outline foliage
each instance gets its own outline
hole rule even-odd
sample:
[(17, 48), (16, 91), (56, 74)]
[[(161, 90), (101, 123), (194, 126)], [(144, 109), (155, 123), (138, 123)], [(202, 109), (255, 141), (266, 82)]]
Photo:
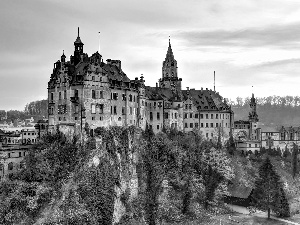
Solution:
[(252, 196), (253, 200), (253, 204), (258, 208), (268, 211), (268, 218), (270, 218), (270, 211), (273, 210), (276, 214), (281, 215), (287, 215), (286, 211), (289, 211), (289, 206), (286, 200), (284, 192), (282, 183), (280, 182), (280, 178), (274, 169), (272, 164), (269, 158), (267, 157), (259, 169), (259, 177), (255, 183), (255, 188)]
[(296, 174), (298, 171), (298, 146), (294, 143), (293, 147), (292, 156), (292, 175), (294, 179), (296, 175)]

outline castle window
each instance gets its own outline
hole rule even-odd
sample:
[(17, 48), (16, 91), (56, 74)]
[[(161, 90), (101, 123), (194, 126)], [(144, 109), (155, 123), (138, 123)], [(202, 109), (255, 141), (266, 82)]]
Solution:
[(64, 99), (67, 99), (67, 92), (68, 91), (64, 90)]
[(159, 130), (159, 125), (157, 125), (157, 130)]
[(218, 123), (216, 123), (216, 127), (218, 127)]
[(91, 113), (94, 114), (96, 113), (96, 109), (95, 104), (91, 104)]
[(99, 113), (102, 114), (103, 114), (104, 106), (103, 104), (99, 104)]
[(144, 101), (142, 99), (142, 106), (144, 106)]
[(189, 127), (188, 126), (186, 122), (185, 124), (185, 128)]
[(154, 113), (150, 112), (150, 121), (154, 120), (153, 119), (153, 114)]
[(145, 102), (145, 106), (147, 107), (147, 102)]
[(216, 119), (218, 119), (218, 114), (216, 114)]
[(102, 99), (103, 99), (103, 91), (100, 91), (99, 94), (99, 98)]
[(11, 161), (8, 165), (8, 170), (13, 170), (13, 163)]
[(92, 81), (95, 81), (95, 77), (93, 75), (92, 77)]
[(201, 127), (203, 127), (203, 123), (201, 123)]
[(224, 113), (223, 115), (223, 120), (224, 118)]
[(177, 119), (177, 113), (175, 113), (175, 119)]
[(61, 121), (61, 117), (57, 118), (60, 120), (58, 121)]
[(125, 115), (126, 108), (124, 107), (122, 107), (122, 115)]
[(130, 93), (129, 97), (129, 101), (132, 102), (132, 95)]
[(124, 94), (122, 94), (122, 101), (126, 101), (126, 95)]
[(161, 113), (157, 112), (157, 120), (160, 120), (160, 114)]
[(206, 115), (206, 119), (209, 119), (209, 115), (207, 113)]
[(95, 99), (96, 99), (96, 94), (95, 90), (92, 90), (92, 98)]
[(210, 126), (213, 127), (213, 123), (211, 123)]
[(195, 113), (195, 118), (198, 118), (198, 113)]
[(186, 116), (183, 118), (188, 118), (188, 114), (186, 112), (184, 116)]
[(114, 106), (114, 114), (117, 114), (117, 106)]
[(198, 128), (198, 123), (195, 123), (195, 128)]
[(118, 93), (113, 93), (113, 100), (118, 100)]
[(130, 115), (132, 115), (133, 111), (131, 106), (130, 109)]
[(207, 133), (206, 133), (206, 134), (207, 139), (209, 134)]
[(95, 117), (92, 117), (92, 120), (95, 120)]
[(207, 122), (206, 125), (207, 129), (209, 127)]
[(188, 104), (185, 104), (185, 109), (188, 109)]
[(193, 123), (190, 123), (190, 128), (193, 128)]
[(61, 92), (59, 92), (59, 100), (61, 100)]
[(103, 119), (102, 115), (101, 117), (100, 115), (100, 121), (104, 120)]
[(203, 119), (203, 114), (200, 114), (200, 119)]
[(78, 95), (78, 90), (75, 90), (74, 93), (74, 97), (76, 97), (77, 99)]
[(211, 119), (213, 119), (213, 114), (211, 114)]
[(168, 115), (170, 114), (166, 113), (165, 114), (165, 119), (168, 119)]
[(53, 101), (54, 97), (54, 93), (52, 92), (50, 95), (50, 100)]
[(190, 114), (190, 118), (193, 118), (193, 114), (191, 112)]
[(189, 104), (189, 109), (192, 109), (192, 104)]
[(133, 97), (133, 101), (135, 102), (136, 101), (135, 98), (135, 94)]

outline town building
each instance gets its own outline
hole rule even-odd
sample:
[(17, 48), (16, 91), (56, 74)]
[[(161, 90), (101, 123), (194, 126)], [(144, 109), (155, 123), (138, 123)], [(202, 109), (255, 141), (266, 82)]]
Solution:
[(49, 103), (48, 120), (48, 127), (50, 131), (58, 127), (63, 130), (82, 130), (86, 122), (92, 130), (98, 127), (119, 126), (128, 126), (133, 125), (145, 129), (147, 123), (156, 133), (164, 129), (172, 128), (187, 132), (196, 130), (201, 131), (206, 138), (213, 139), (219, 133), (228, 138), (233, 126), (233, 112), (223, 97), (217, 91), (200, 88), (200, 90), (190, 89), (182, 90), (182, 78), (179, 78), (177, 63), (173, 53), (170, 41), (168, 46), (167, 53), (162, 65), (162, 75), (155, 87), (146, 86), (143, 75), (132, 80), (128, 77), (122, 69), (120, 60), (107, 59), (105, 64), (100, 53), (96, 52), (89, 57), (83, 50), (83, 43), (80, 38), (78, 29), (78, 35), (74, 43), (74, 53), (67, 62), (64, 52), (61, 57), (54, 65), (53, 72), (48, 83), (48, 99)]
[[(24, 144), (24, 140), (26, 140), (29, 138), (23, 139), (24, 135), (23, 130), (19, 132), (20, 131), (11, 132), (13, 131), (5, 132), (2, 130), (0, 130), (0, 181), (6, 177), (10, 174), (15, 173), (18, 169), (22, 168), (23, 164), (24, 157), (32, 147), (32, 145), (35, 139), (30, 138), (31, 141)], [(30, 135), (36, 132), (34, 131), (30, 131)], [(24, 131), (24, 132), (28, 133), (28, 131)]]

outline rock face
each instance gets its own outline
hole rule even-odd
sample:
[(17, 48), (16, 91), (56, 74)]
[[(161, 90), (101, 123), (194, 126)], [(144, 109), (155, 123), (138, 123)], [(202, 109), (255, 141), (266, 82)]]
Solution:
[(127, 213), (126, 205), (132, 201), (133, 199), (137, 197), (138, 193), (138, 181), (136, 169), (137, 157), (137, 153), (133, 153), (129, 152), (126, 158), (128, 159), (127, 161), (123, 162), (122, 163), (122, 158), (120, 154), (118, 152), (118, 161), (120, 170), (119, 177), (120, 182), (120, 186), (115, 185), (115, 193), (116, 195), (114, 204), (113, 223), (114, 224), (118, 223), (122, 217), (123, 216)]

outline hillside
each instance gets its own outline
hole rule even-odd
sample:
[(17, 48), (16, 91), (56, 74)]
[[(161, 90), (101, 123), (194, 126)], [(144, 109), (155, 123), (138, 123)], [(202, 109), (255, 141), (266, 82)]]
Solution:
[[(260, 123), (266, 126), (274, 127), (287, 126), (300, 126), (300, 114), (299, 97), (297, 96), (294, 97), (292, 96), (281, 97), (277, 96), (270, 96), (266, 98), (257, 98), (257, 111)], [(247, 120), (249, 113), (250, 109), (249, 104), (249, 99), (238, 98), (237, 102), (231, 102), (232, 106), (232, 110), (234, 111), (234, 120)]]

